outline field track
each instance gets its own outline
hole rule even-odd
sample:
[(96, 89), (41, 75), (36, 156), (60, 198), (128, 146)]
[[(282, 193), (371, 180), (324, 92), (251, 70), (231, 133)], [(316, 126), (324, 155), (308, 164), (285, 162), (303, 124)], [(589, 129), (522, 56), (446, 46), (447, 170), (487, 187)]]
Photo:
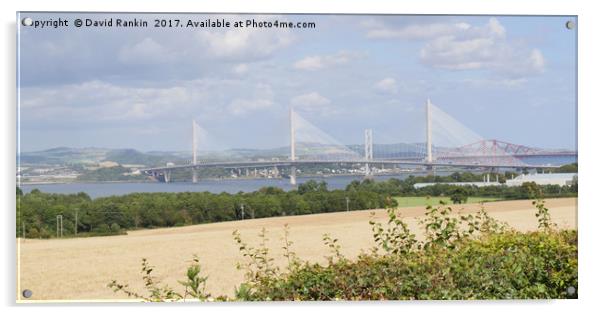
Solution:
[[(257, 235), (263, 227), (268, 230), (269, 246), (278, 264), (283, 266), (282, 248), (283, 225), (289, 224), (293, 250), (302, 259), (320, 262), (324, 261), (328, 251), (322, 243), (322, 235), (327, 232), (334, 238), (338, 238), (345, 256), (354, 257), (363, 250), (368, 250), (373, 244), (369, 221), (371, 210), (259, 219), (150, 230), (132, 231), (128, 235), (54, 240), (18, 240), (20, 282), (18, 286), (20, 290), (29, 289), (33, 292), (32, 300), (61, 300), (65, 299), (84, 300), (106, 300), (125, 299), (124, 295), (114, 293), (105, 285), (114, 279), (122, 283), (129, 283), (131, 288), (138, 291), (142, 290), (140, 267), (141, 258), (147, 258), (155, 268), (154, 274), (161, 280), (180, 291), (177, 281), (184, 279), (186, 268), (195, 253), (202, 263), (202, 273), (209, 276), (207, 288), (214, 296), (222, 294), (232, 296), (236, 285), (243, 281), (243, 272), (236, 269), (235, 264), (243, 258), (232, 238), (232, 232), (237, 229), (248, 243), (255, 244), (259, 241)], [(520, 231), (536, 230), (537, 226), (534, 207), (529, 200), (485, 203), (485, 209), (494, 217), (504, 221)], [(577, 228), (577, 198), (548, 199), (545, 204), (550, 210), (552, 218), (561, 228)], [(418, 232), (417, 217), (424, 215), (424, 207), (409, 207), (400, 210), (414, 232)], [(478, 203), (453, 207), (464, 213), (478, 211)], [(379, 221), (385, 221), (386, 214), (384, 210), (376, 210), (376, 216)]]

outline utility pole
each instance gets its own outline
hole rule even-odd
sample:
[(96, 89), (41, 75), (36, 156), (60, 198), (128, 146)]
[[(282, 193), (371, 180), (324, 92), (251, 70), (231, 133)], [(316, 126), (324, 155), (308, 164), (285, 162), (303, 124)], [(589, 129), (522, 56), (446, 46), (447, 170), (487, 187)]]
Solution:
[(349, 205), (350, 200), (349, 197), (345, 197), (346, 201), (346, 208), (347, 212), (350, 210)]
[(75, 225), (74, 230), (75, 230), (74, 232), (77, 237), (78, 231), (78, 209), (75, 209)]
[(244, 204), (241, 204), (241, 215), (243, 221), (244, 219)]
[(25, 223), (26, 222), (22, 221), (22, 231), (23, 239), (27, 238), (26, 237)]
[(56, 219), (57, 221), (57, 238), (59, 237), (63, 237), (63, 216), (61, 215), (57, 215)]

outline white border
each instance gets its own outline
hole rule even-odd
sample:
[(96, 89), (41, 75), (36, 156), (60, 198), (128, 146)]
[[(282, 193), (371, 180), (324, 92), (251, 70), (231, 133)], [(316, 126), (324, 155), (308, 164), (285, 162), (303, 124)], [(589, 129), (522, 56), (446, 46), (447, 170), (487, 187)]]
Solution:
[(521, 0), (479, 1), (421, 0), (395, 4), (391, 1), (381, 0), (360, 1), (342, 0), (319, 1), (315, 0), (281, 1), (277, 0), (255, 1), (245, 0), (204, 2), (185, 0), (173, 0), (156, 2), (127, 0), (92, 0), (75, 3), (67, 0), (23, 0), (10, 3), (2, 0), (2, 68), (4, 72), (2, 78), (2, 145), (3, 149), (1, 190), (4, 203), (2, 210), (4, 216), (2, 233), (3, 247), (1, 296), (5, 310), (11, 312), (76, 314), (84, 311), (88, 314), (102, 314), (110, 310), (96, 307), (82, 310), (82, 304), (45, 307), (41, 310), (39, 305), (15, 305), (15, 298), (15, 200), (14, 196), (15, 178), (16, 118), (15, 73), (16, 11), (110, 11), (213, 12), (340, 13), (510, 14), (578, 15), (579, 43), (579, 163), (580, 168), (579, 215), (579, 301), (442, 302), (432, 301), (417, 302), (347, 303), (322, 303), (294, 304), (290, 303), (254, 304), (244, 303), (203, 305), (203, 309), (187, 310), (193, 304), (151, 307), (147, 305), (119, 305), (118, 309), (134, 313), (144, 306), (144, 312), (151, 314), (165, 313), (165, 307), (178, 307), (180, 312), (204, 312), (223, 311), (241, 313), (279, 313), (285, 312), (302, 313), (319, 311), (324, 312), (366, 313), (368, 307), (375, 307), (382, 311), (429, 313), (456, 312), (464, 314), (507, 314), (513, 312), (541, 312), (562, 314), (577, 313), (593, 309), (599, 302), (600, 267), (600, 228), (598, 222), (602, 222), (599, 196), (600, 160), (602, 153), (600, 149), (601, 120), (600, 77), (601, 69), (599, 60), (602, 55), (599, 38), (602, 27), (602, 12), (597, 10), (596, 1), (528, 1)]

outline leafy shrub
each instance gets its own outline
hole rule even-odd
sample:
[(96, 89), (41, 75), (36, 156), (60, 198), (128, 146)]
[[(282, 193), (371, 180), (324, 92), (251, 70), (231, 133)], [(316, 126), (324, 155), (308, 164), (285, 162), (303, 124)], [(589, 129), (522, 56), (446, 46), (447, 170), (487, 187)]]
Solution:
[(32, 238), (40, 238), (40, 234), (38, 230), (34, 227), (32, 228), (30, 228), (27, 232), (27, 237)]
[(111, 230), (108, 224), (104, 223), (102, 223), (97, 227), (93, 229), (92, 228), (92, 232), (99, 233), (99, 234), (110, 233), (111, 231)]
[[(212, 299), (210, 294), (206, 292), (205, 287), (208, 277), (201, 276), (201, 266), (197, 257), (195, 256), (192, 263), (188, 268), (186, 274), (186, 280), (178, 282), (184, 287), (184, 293), (179, 293), (167, 285), (162, 285), (160, 281), (152, 275), (154, 269), (144, 257), (142, 260), (141, 274), (147, 294), (140, 293), (130, 290), (128, 284), (121, 284), (114, 280), (109, 283), (107, 286), (115, 292), (121, 292), (129, 297), (133, 297), (148, 302), (155, 302), (174, 301), (190, 299), (197, 299), (203, 301), (211, 301)], [(227, 298), (219, 296), (217, 300), (224, 300)]]
[(372, 251), (376, 252), (378, 248), (383, 249), (386, 253), (399, 254), (409, 253), (417, 243), (415, 235), (411, 233), (406, 223), (403, 222), (400, 217), (392, 207), (386, 210), (388, 215), (387, 229), (385, 230), (382, 224), (374, 221), (374, 212), (371, 213), (372, 217), (369, 223), (372, 227), (373, 236), (374, 240), (377, 244), (377, 248)]
[(523, 233), (511, 232), (490, 235), (482, 239), (461, 241), (453, 251), (442, 247), (434, 247), (427, 251), (417, 251), (410, 254), (377, 256), (373, 255), (362, 255), (355, 262), (335, 263), (324, 266), (317, 264), (307, 264), (295, 272), (281, 277), (267, 286), (256, 287), (247, 298), (253, 300), (353, 300), (460, 299), (524, 299), (547, 298), (577, 298), (568, 294), (568, 287), (577, 288), (577, 266), (576, 232), (541, 232)]
[(120, 224), (114, 223), (112, 223), (110, 227), (110, 231), (113, 232), (119, 232), (121, 229), (119, 225)]

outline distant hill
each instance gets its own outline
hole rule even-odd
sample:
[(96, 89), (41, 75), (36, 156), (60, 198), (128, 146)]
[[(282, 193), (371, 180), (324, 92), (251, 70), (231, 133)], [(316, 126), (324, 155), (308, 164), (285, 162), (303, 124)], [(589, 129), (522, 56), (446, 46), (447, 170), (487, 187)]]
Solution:
[(150, 166), (156, 166), (163, 165), (168, 162), (180, 163), (186, 160), (173, 154), (165, 152), (144, 153), (133, 149), (117, 149), (95, 148), (75, 148), (59, 147), (41, 151), (29, 152), (22, 152), (20, 156), (21, 163), (32, 164), (97, 164), (104, 161), (112, 161), (121, 164), (136, 164)]
[(122, 164), (140, 164), (150, 166), (164, 165), (169, 162), (177, 163), (179, 162), (183, 162), (182, 158), (174, 156), (173, 154), (163, 153), (143, 153), (139, 151), (132, 149), (121, 149), (117, 150), (112, 150), (107, 152), (105, 160), (113, 161)]
[[(21, 162), (28, 164), (49, 164), (53, 165), (62, 164), (97, 164), (104, 161), (112, 161), (123, 165), (132, 164), (150, 166), (160, 166), (170, 162), (177, 164), (183, 164), (192, 160), (190, 151), (167, 152), (159, 151), (143, 152), (132, 149), (80, 148), (57, 147), (47, 150), (21, 153)], [(213, 152), (199, 152), (198, 160), (251, 159), (281, 157), (287, 157), (289, 153), (289, 147), (278, 147), (270, 149), (252, 149), (238, 148)], [(387, 158), (387, 155), (398, 156), (403, 151), (407, 157), (420, 156), (423, 149), (420, 144), (374, 144), (374, 158)], [(362, 157), (364, 153), (364, 146), (357, 145), (348, 145), (349, 149), (356, 152)]]
[(41, 164), (92, 164), (97, 163), (105, 159), (108, 149), (98, 148), (75, 148), (59, 147), (41, 151), (29, 152), (22, 152), (20, 158), (22, 163)]

